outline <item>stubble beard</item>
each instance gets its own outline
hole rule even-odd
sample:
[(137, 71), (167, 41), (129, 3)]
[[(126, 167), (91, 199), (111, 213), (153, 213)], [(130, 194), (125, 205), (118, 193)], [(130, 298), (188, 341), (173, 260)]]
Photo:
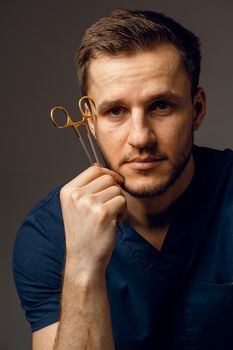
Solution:
[[(150, 198), (159, 196), (165, 193), (168, 189), (172, 187), (179, 178), (185, 169), (190, 159), (192, 154), (193, 142), (193, 130), (191, 137), (184, 146), (180, 152), (178, 159), (175, 164), (173, 164), (166, 180), (163, 182), (154, 185), (154, 187), (149, 189), (145, 186), (138, 189), (133, 189), (130, 185), (125, 182), (121, 185), (122, 189), (132, 196), (136, 198)], [(110, 169), (124, 177), (121, 173), (114, 168), (111, 163), (108, 159), (100, 144), (98, 142), (99, 149), (101, 153), (103, 159), (107, 168)], [(147, 171), (140, 171), (139, 173), (145, 176), (150, 173)]]

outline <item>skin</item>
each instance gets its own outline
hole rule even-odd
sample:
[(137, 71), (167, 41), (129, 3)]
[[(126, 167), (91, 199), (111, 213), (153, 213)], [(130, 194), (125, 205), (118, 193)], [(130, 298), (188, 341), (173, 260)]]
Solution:
[(161, 45), (146, 52), (116, 57), (100, 56), (93, 60), (90, 65), (88, 94), (96, 101), (97, 118), (90, 120), (90, 126), (111, 169), (97, 166), (90, 167), (62, 188), (60, 195), (66, 242), (66, 261), (64, 269), (60, 316), (59, 322), (33, 333), (33, 350), (70, 350), (74, 349), (87, 350), (114, 350), (114, 346), (107, 292), (105, 282), (105, 272), (115, 245), (117, 222), (126, 216), (139, 233), (159, 250), (174, 214), (174, 202), (185, 191), (191, 180), (195, 170), (191, 150), (194, 130), (198, 129), (205, 115), (205, 93), (199, 88), (193, 101), (191, 97), (191, 83), (177, 50), (172, 45)]
[[(124, 194), (127, 199), (128, 218), (132, 225), (146, 238), (146, 231), (150, 236), (164, 221), (169, 223), (169, 217), (171, 213), (168, 209), (172, 204), (184, 191), (188, 186), (194, 173), (194, 164), (191, 149), (193, 141), (193, 132), (199, 128), (205, 115), (205, 94), (203, 89), (199, 88), (193, 100), (191, 94), (191, 81), (184, 67), (180, 54), (174, 46), (169, 44), (164, 44), (147, 51), (127, 56), (123, 55), (116, 58), (105, 56), (100, 57), (92, 62), (90, 69), (88, 94), (94, 99), (96, 106), (97, 118), (90, 121), (90, 127), (110, 168), (124, 177)], [(138, 164), (129, 161), (135, 157), (143, 158), (153, 156), (162, 160)]]

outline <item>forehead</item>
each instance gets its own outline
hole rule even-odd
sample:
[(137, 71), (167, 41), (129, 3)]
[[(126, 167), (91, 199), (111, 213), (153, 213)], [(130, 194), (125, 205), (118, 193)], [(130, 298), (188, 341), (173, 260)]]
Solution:
[(112, 56), (102, 55), (92, 60), (89, 69), (88, 92), (94, 99), (105, 94), (112, 95), (113, 98), (122, 93), (130, 93), (133, 95), (137, 92), (148, 94), (152, 90), (159, 90), (168, 89), (172, 90), (183, 89), (187, 89), (187, 85), (191, 83), (186, 70), (184, 67), (182, 57), (179, 51), (171, 44), (162, 44), (157, 46), (152, 49), (146, 51), (129, 54), (124, 54), (116, 56)]

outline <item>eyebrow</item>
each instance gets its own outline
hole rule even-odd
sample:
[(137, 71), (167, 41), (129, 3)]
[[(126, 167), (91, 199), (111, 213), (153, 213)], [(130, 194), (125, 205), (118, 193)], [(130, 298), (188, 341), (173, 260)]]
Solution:
[(119, 99), (115, 100), (109, 100), (108, 102), (108, 100), (101, 102), (99, 106), (95, 107), (97, 108), (97, 113), (100, 113), (101, 114), (110, 109), (114, 107), (119, 106), (125, 105), (125, 102), (123, 100)]
[[(183, 100), (183, 98), (179, 95), (176, 94), (169, 91), (166, 91), (161, 93), (152, 95), (148, 97), (146, 103), (149, 103), (153, 101), (160, 100), (169, 100), (177, 103), (181, 103)], [(110, 109), (117, 106), (122, 106), (126, 104), (126, 101), (125, 101), (121, 99), (118, 99), (114, 100), (107, 100), (100, 103), (97, 107), (97, 113), (99, 113), (101, 114)]]

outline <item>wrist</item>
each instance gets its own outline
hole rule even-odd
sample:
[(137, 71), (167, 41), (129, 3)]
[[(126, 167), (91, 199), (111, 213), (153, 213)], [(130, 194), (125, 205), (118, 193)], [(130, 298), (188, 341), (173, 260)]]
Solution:
[(68, 256), (66, 256), (66, 259), (64, 273), (64, 280), (69, 281), (80, 286), (84, 286), (82, 287), (87, 288), (90, 286), (105, 285), (105, 271), (106, 269), (100, 265), (94, 264), (85, 264), (85, 266), (84, 267), (76, 257)]

